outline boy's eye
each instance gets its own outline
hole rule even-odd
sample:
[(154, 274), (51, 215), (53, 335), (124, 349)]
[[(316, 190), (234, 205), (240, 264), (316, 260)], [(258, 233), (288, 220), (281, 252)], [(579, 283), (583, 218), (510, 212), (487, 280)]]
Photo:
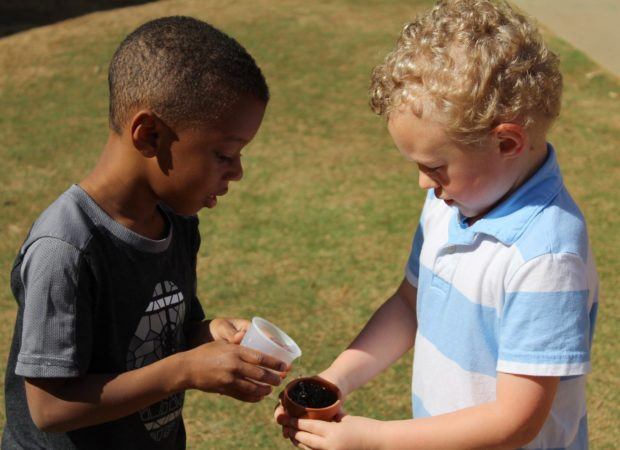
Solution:
[(235, 159), (225, 154), (217, 152), (216, 155), (216, 157), (219, 161), (224, 162), (233, 162), (234, 160)]
[(432, 174), (437, 172), (443, 167), (441, 166), (433, 167), (421, 166), (420, 165), (420, 170), (428, 174)]

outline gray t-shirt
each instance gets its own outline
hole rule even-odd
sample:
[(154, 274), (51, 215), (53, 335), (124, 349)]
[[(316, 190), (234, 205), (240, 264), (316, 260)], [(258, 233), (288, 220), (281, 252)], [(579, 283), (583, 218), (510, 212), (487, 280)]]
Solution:
[(88, 374), (114, 374), (140, 368), (186, 348), (184, 331), (189, 323), (203, 320), (204, 314), (196, 295), (196, 257), (200, 242), (197, 217), (180, 216), (164, 206), (159, 209), (167, 220), (167, 236), (161, 240), (148, 239), (115, 222), (78, 185), (74, 185), (48, 207), (34, 224), (15, 261), (11, 275), (11, 287), (18, 304), (18, 312), (5, 380), (6, 423), (2, 441), (2, 449), (26, 448), (67, 449), (79, 448), (98, 449), (185, 449), (185, 432), (182, 418), (183, 394), (177, 394), (129, 416), (110, 422), (65, 433), (45, 433), (36, 428), (30, 416), (24, 390), (24, 377), (59, 378), (79, 377)]

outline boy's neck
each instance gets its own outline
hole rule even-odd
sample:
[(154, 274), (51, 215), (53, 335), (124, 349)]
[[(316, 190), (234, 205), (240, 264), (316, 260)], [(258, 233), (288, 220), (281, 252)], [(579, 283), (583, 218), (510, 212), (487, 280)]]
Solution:
[(514, 184), (504, 198), (507, 198), (518, 189), (525, 184), (526, 181), (533, 177), (536, 172), (542, 167), (546, 160), (549, 152), (547, 148), (547, 140), (544, 135), (533, 141), (528, 153), (524, 159), (522, 165), (521, 173), (517, 177)]
[(111, 133), (96, 167), (79, 184), (110, 217), (122, 225), (139, 234), (151, 239), (162, 239), (166, 231), (166, 221), (158, 207), (158, 199), (150, 188), (143, 175), (140, 161), (136, 161), (134, 155), (122, 144), (122, 137)]
[(519, 174), (515, 177), (515, 181), (509, 190), (496, 202), (484, 212), (476, 216), (467, 218), (466, 222), (468, 226), (471, 226), (485, 215), (507, 199), (535, 174), (545, 162), (548, 155), (548, 151), (546, 138), (544, 136), (533, 142), (528, 153), (521, 164)]

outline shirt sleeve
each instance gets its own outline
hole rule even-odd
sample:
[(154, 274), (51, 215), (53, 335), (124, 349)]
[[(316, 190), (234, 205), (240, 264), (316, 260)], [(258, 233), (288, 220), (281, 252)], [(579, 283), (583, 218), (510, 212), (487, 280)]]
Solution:
[(561, 254), (545, 254), (523, 264), (508, 283), (504, 302), (499, 321), (499, 349), (497, 370), (502, 372), (541, 376), (573, 376), (585, 374), (590, 371), (590, 341), (595, 312), (590, 301), (592, 297), (589, 289), (586, 264), (578, 255), (567, 253)]
[(83, 327), (78, 327), (78, 319), (90, 324), (89, 309), (78, 306), (78, 301), (87, 304), (91, 303), (85, 297), (89, 289), (84, 289), (83, 271), (81, 274), (82, 254), (78, 249), (67, 242), (54, 238), (47, 237), (36, 240), (26, 251), (20, 273), (25, 290), (21, 344), (15, 371), (17, 375), (28, 377), (75, 377), (85, 372), (91, 349), (91, 339), (83, 334)]

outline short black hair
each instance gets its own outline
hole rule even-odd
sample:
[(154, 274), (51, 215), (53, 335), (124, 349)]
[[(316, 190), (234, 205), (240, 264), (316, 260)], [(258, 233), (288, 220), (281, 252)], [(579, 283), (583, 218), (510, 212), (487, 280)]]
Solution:
[(269, 99), (269, 91), (262, 72), (250, 54), (235, 40), (207, 23), (194, 18), (181, 16), (170, 16), (161, 18), (145, 23), (127, 36), (114, 53), (109, 69), (108, 79), (110, 95), (109, 106), (109, 124), (111, 129), (119, 134), (133, 112), (140, 108), (149, 108), (168, 124), (184, 126), (206, 120), (216, 120), (242, 96), (249, 94), (266, 103)]

